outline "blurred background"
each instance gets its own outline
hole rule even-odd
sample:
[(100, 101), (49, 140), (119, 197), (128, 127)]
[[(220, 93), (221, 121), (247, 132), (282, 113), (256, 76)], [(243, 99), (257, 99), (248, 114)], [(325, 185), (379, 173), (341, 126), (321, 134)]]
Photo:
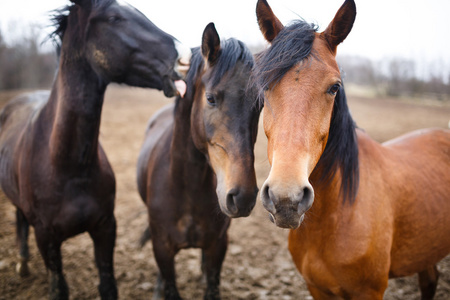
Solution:
[[(382, 142), (412, 130), (429, 127), (449, 128), (450, 114), (450, 0), (356, 0), (358, 13), (352, 32), (338, 49), (338, 61), (341, 66), (351, 111), (356, 123), (378, 142)], [(136, 186), (136, 168), (137, 158), (148, 120), (158, 109), (173, 101), (157, 91), (110, 84), (105, 95), (100, 137), (117, 179), (116, 207), (115, 212), (118, 223), (115, 256), (115, 270), (121, 299), (148, 299), (154, 290), (158, 271), (150, 242), (142, 249), (137, 245), (141, 234), (148, 224), (147, 211), (139, 196)], [(258, 201), (250, 217), (233, 220), (230, 230), (230, 246), (222, 271), (221, 290), (223, 299), (246, 300), (312, 299), (301, 276), (294, 265), (287, 248), (288, 231), (275, 227), (268, 219), (267, 212)], [(49, 20), (51, 10), (70, 4), (69, 0), (0, 0), (0, 109), (10, 99), (21, 92), (35, 89), (50, 88), (57, 68), (57, 60), (53, 43), (45, 39), (53, 29)], [(256, 53), (268, 46), (258, 29), (255, 13), (256, 0), (128, 0), (159, 27), (191, 47), (199, 46), (204, 27), (210, 22), (214, 22), (221, 38), (235, 37), (243, 41)], [(21, 299), (48, 299), (47, 273), (32, 234), (30, 234), (31, 276), (24, 280), (16, 274), (17, 250), (15, 246), (15, 209), (0, 190), (0, 300)], [(90, 235), (85, 233), (63, 243), (64, 265), (72, 299), (98, 299), (97, 280)], [(325, 29), (344, 0), (267, 0), (284, 25), (300, 17), (318, 25), (320, 31)], [(201, 299), (203, 291), (200, 268), (200, 253), (196, 248), (181, 252), (177, 259), (178, 282), (181, 295), (187, 299)], [(384, 300), (420, 300), (416, 275), (390, 281)], [(259, 135), (255, 147), (255, 167), (259, 188), (267, 177), (270, 169), (267, 157), (267, 141), (260, 121)], [(450, 300), (450, 256), (437, 265), (441, 273), (435, 300)]]

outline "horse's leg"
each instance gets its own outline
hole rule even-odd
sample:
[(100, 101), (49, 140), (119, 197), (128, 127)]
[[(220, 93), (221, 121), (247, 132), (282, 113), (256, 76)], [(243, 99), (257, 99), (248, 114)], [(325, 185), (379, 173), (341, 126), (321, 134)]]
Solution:
[(29, 259), (28, 237), (29, 233), (29, 224), (21, 210), (18, 207), (16, 210), (16, 226), (17, 242), (19, 246), (19, 252), (20, 254), (19, 261), (16, 266), (17, 273), (22, 277), (29, 275), (28, 261)]
[(151, 240), (151, 231), (149, 225), (142, 234), (139, 241), (139, 245), (142, 249), (147, 242), (147, 241)]
[[(176, 279), (174, 262), (176, 251), (169, 246), (166, 242), (160, 240), (159, 236), (155, 235), (151, 237), (152, 239), (154, 255), (160, 271), (161, 278), (157, 280), (161, 279), (164, 284), (164, 296), (166, 300), (173, 299), (181, 299), (176, 286)], [(158, 296), (155, 293), (154, 298)]]
[(53, 239), (50, 235), (47, 230), (40, 227), (35, 227), (35, 234), (36, 240), (38, 247), (47, 269), (49, 270), (49, 284), (50, 282), (49, 298), (52, 300), (64, 300), (69, 298), (69, 292), (68, 287), (62, 272), (61, 241), (57, 241)]
[(313, 286), (309, 285), (308, 284), (308, 289), (310, 293), (314, 300), (331, 300), (336, 299), (334, 300), (341, 299), (341, 298), (335, 295), (332, 295), (328, 293), (326, 293), (319, 289)]
[(159, 300), (164, 298), (164, 281), (160, 272), (158, 274), (156, 287), (155, 288), (153, 294), (152, 300)]
[(419, 283), (421, 294), (421, 299), (424, 300), (433, 299), (436, 291), (439, 275), (436, 265), (434, 265), (430, 267), (423, 271), (418, 273), (419, 277)]
[(215, 299), (220, 299), (220, 275), (223, 262), (225, 258), (226, 250), (227, 252), (228, 240), (226, 233), (224, 236), (213, 243), (210, 247), (206, 249), (202, 249), (202, 269), (206, 275), (206, 283), (207, 285), (205, 294), (204, 299), (210, 300)]
[(112, 214), (106, 221), (102, 222), (101, 226), (97, 227), (89, 232), (94, 244), (94, 251), (95, 259), (99, 274), (100, 282), (98, 289), (102, 300), (109, 299), (118, 299), (118, 294), (114, 271), (113, 259), (116, 236), (116, 222), (115, 218)]

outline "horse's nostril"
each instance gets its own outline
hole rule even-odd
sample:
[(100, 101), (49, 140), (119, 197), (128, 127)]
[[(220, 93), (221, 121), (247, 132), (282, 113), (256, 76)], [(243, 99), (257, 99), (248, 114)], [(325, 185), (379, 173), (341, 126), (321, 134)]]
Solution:
[(255, 204), (257, 194), (252, 191), (246, 189), (240, 188), (232, 188), (228, 193), (226, 199), (226, 206), (229, 214), (233, 217), (244, 217), (249, 216)]
[(268, 210), (270, 213), (274, 214), (276, 213), (275, 202), (276, 199), (275, 198), (268, 184), (265, 184), (263, 187), (261, 194), (261, 198), (263, 205), (267, 211)]
[(235, 197), (236, 197), (238, 193), (239, 192), (233, 189), (227, 195), (226, 201), (227, 209), (233, 214), (237, 214), (238, 210)]
[(263, 188), (262, 194), (262, 198), (265, 199), (270, 199), (269, 190), (269, 185), (265, 185)]
[(299, 215), (304, 213), (312, 206), (314, 198), (314, 192), (311, 186), (305, 186), (302, 190), (302, 191), (299, 195), (298, 201), (295, 201), (296, 204), (294, 205), (293, 209), (298, 211)]
[(303, 197), (302, 202), (306, 204), (310, 204), (308, 203), (311, 202), (313, 196), (313, 192), (311, 188), (307, 187), (306, 186), (303, 190)]

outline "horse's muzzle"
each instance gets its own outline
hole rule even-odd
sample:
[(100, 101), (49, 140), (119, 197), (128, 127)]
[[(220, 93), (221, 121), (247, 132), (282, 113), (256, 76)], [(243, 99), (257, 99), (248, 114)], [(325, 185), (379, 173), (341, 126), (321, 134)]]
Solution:
[(294, 229), (299, 227), (304, 218), (304, 214), (309, 210), (313, 203), (314, 199), (314, 192), (312, 188), (309, 184), (299, 188), (289, 189), (283, 188), (283, 189), (272, 187), (272, 189), (267, 181), (262, 188), (261, 198), (263, 205), (270, 214), (271, 221), (279, 227), (284, 228)]
[(258, 189), (256, 188), (252, 191), (248, 191), (241, 189), (237, 188), (233, 188), (227, 193), (226, 200), (226, 206), (224, 210), (222, 206), (222, 211), (227, 215), (232, 218), (245, 217), (249, 216), (255, 205), (258, 192)]

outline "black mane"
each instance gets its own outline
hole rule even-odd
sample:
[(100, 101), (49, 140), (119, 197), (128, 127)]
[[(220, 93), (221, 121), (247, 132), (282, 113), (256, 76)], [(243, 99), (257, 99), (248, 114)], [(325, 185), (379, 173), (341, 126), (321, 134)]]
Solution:
[(48, 39), (51, 39), (55, 45), (57, 49), (58, 55), (59, 56), (61, 46), (65, 31), (66, 31), (68, 23), (68, 17), (72, 8), (74, 5), (68, 6), (58, 9), (52, 11), (51, 19), (51, 26), (56, 28), (49, 34)]
[[(227, 71), (235, 67), (238, 62), (242, 62), (252, 68), (254, 63), (253, 56), (248, 48), (240, 41), (233, 38), (221, 41), (221, 49), (213, 70), (212, 77), (212, 85), (216, 86)], [(187, 98), (192, 100), (195, 92), (195, 83), (199, 74), (204, 68), (204, 59), (201, 53), (200, 47), (192, 48), (192, 57), (190, 63), (190, 67), (186, 77), (187, 88), (186, 97)]]
[[(356, 134), (355, 130), (356, 126), (350, 114), (347, 103), (344, 87), (342, 87), (336, 96), (331, 120), (328, 140), (324, 151), (316, 167), (320, 168), (324, 171), (320, 180), (325, 183), (329, 183), (339, 169), (342, 180), (341, 193), (345, 202), (347, 200), (351, 203), (355, 201), (359, 183), (359, 172), (358, 149)], [(266, 50), (257, 58), (253, 73), (252, 84), (257, 88), (259, 105), (263, 107), (265, 100), (265, 91), (274, 87), (293, 66), (315, 54), (311, 52), (317, 26), (305, 22), (300, 20), (284, 28), (273, 41), (271, 47)]]
[[(58, 9), (56, 9), (50, 12), (51, 16), (50, 15), (51, 26), (56, 28), (49, 34), (48, 39), (52, 40), (56, 46), (58, 54), (59, 55), (60, 50), (63, 38), (67, 28), (68, 24), (68, 18), (73, 9), (76, 7), (76, 4), (71, 4)], [(116, 0), (86, 0), (82, 1), (78, 1), (83, 7), (87, 5), (89, 10), (100, 9), (103, 7), (106, 7), (112, 4)]]
[(342, 186), (340, 191), (345, 202), (347, 199), (351, 204), (355, 200), (358, 189), (359, 181), (359, 172), (358, 147), (356, 133), (356, 125), (351, 116), (347, 103), (344, 87), (342, 86), (338, 92), (335, 99), (330, 126), (328, 141), (324, 151), (316, 167), (325, 170), (322, 174), (321, 181), (327, 183), (333, 178), (338, 170), (340, 169)]

